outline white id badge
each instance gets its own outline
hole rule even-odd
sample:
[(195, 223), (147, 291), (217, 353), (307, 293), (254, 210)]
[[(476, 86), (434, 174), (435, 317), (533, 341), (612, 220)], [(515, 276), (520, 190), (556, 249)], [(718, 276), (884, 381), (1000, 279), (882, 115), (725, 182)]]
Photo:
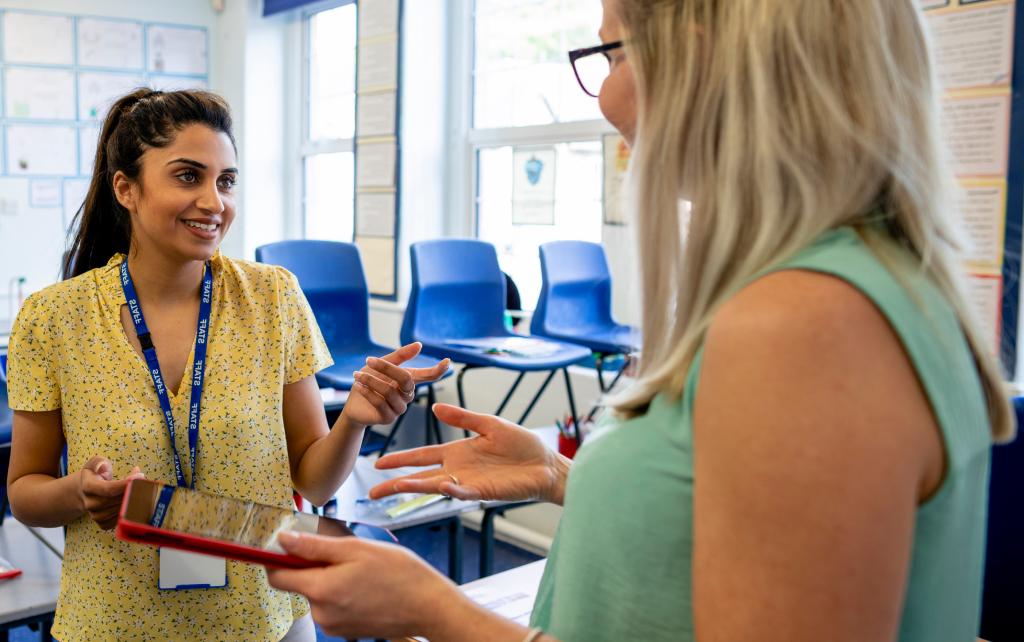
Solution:
[(222, 558), (168, 548), (159, 548), (158, 552), (159, 558), (159, 579), (158, 588), (164, 590), (176, 590), (222, 588), (227, 586), (226, 558)]

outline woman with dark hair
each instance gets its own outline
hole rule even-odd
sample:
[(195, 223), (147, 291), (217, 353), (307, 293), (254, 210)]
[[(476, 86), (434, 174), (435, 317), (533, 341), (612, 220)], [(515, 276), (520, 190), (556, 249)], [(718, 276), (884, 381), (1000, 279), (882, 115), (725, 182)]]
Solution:
[[(200, 564), (203, 576), (222, 574), (226, 585), (210, 589), (166, 590), (169, 575), (195, 562), (179, 553), (122, 543), (111, 533), (127, 481), (144, 476), (250, 501), (290, 508), (293, 488), (318, 505), (327, 501), (352, 469), (366, 425), (388, 423), (407, 409), (417, 382), (435, 379), (447, 369), (447, 362), (419, 370), (399, 367), (420, 350), (414, 343), (380, 359), (369, 358), (337, 423), (329, 430), (313, 374), (332, 363), (316, 322), (294, 276), (282, 268), (226, 258), (217, 249), (235, 217), (236, 152), (228, 106), (218, 95), (200, 91), (159, 92), (141, 88), (115, 102), (101, 131), (92, 180), (63, 269), (66, 280), (29, 296), (14, 325), (9, 348), (9, 397), (14, 414), (9, 489), (14, 516), (29, 526), (67, 526), (65, 556), (53, 635), (63, 642), (109, 640), (313, 640), (315, 635), (305, 600), (270, 588), (263, 567), (206, 557)], [(65, 445), (69, 474), (60, 477), (58, 466)]]

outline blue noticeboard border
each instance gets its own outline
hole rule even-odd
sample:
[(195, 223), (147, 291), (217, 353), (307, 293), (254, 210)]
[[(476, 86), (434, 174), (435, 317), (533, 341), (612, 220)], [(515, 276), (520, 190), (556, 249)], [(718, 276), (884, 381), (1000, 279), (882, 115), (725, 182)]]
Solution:
[(1024, 41), (1024, 0), (1015, 0), (1014, 60), (1012, 78), (1012, 94), (1007, 183), (1004, 259), (1002, 269), (1002, 288), (1000, 354), (1006, 376), (1012, 380), (1016, 375), (1018, 360), (1018, 337), (1022, 236), (1024, 232), (1024, 143)]

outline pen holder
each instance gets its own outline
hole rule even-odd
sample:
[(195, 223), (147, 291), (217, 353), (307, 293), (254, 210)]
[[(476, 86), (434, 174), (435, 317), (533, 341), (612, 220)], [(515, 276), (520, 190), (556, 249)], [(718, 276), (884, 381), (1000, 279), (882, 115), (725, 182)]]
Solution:
[(573, 459), (578, 449), (579, 445), (575, 437), (567, 437), (564, 433), (559, 433), (558, 438), (558, 452), (562, 455), (571, 459)]

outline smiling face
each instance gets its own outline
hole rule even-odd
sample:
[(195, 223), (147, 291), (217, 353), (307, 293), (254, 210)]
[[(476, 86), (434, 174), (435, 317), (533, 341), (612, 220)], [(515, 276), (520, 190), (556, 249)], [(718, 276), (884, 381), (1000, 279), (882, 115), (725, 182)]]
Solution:
[(141, 156), (139, 177), (135, 182), (120, 171), (114, 176), (114, 189), (118, 200), (131, 214), (133, 247), (143, 253), (155, 252), (174, 262), (205, 261), (215, 253), (235, 216), (235, 185), (238, 173), (235, 150), (229, 137), (204, 125), (192, 124), (181, 129), (170, 144), (161, 148), (149, 148)]

